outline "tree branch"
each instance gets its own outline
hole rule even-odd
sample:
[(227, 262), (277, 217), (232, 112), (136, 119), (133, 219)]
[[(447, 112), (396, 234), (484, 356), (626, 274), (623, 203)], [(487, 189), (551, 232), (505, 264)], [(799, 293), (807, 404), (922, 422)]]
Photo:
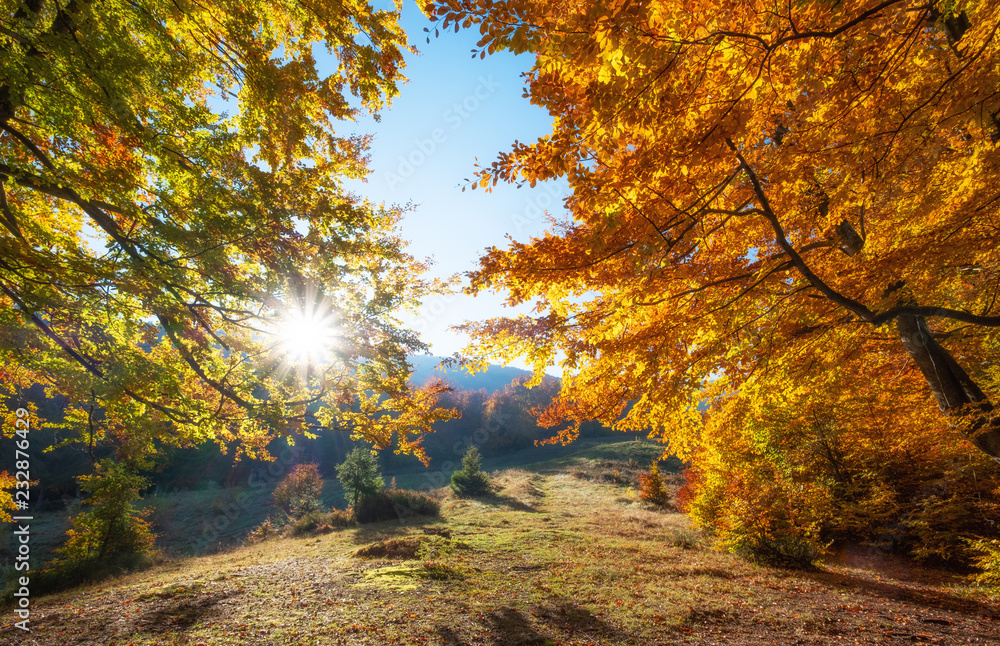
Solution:
[(10, 298), (20, 309), (24, 314), (30, 316), (29, 320), (45, 334), (45, 335), (54, 342), (89, 372), (103, 380), (105, 379), (104, 373), (95, 365), (77, 352), (63, 339), (57, 334), (43, 321), (33, 312), (27, 306), (18, 296), (4, 285), (0, 282), (0, 290)]
[(0, 175), (0, 222), (17, 238), (24, 242), (25, 240), (15, 217), (10, 209), (7, 198), (5, 189), (3, 185), (7, 176)]
[(218, 392), (228, 397), (245, 409), (253, 410), (254, 406), (234, 392), (224, 384), (214, 379), (207, 374), (204, 369), (197, 361), (186, 346), (178, 338), (174, 329), (174, 324), (162, 314), (156, 314), (157, 318), (164, 330), (171, 340), (172, 344), (178, 351), (183, 359), (200, 378)]
[(772, 209), (756, 174), (739, 151), (731, 139), (727, 138), (726, 143), (735, 154), (740, 165), (747, 174), (762, 209), (764, 217), (769, 221), (775, 234), (775, 239), (780, 248), (790, 257), (792, 263), (808, 282), (830, 300), (850, 311), (863, 321), (872, 322), (876, 315), (868, 308), (859, 302), (841, 294), (829, 286), (812, 271), (788, 241), (779, 220)]

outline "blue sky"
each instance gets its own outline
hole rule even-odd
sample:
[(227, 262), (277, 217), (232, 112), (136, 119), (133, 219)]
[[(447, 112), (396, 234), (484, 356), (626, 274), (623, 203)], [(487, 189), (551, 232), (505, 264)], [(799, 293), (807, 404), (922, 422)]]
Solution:
[[(351, 189), (376, 201), (415, 205), (402, 222), (402, 235), (411, 242), (409, 251), (418, 258), (434, 257), (433, 273), (442, 277), (472, 269), (485, 247), (506, 245), (507, 233), (520, 241), (541, 233), (545, 229), (544, 211), (561, 212), (565, 184), (537, 185), (534, 189), (497, 186), (491, 193), (460, 189), (464, 178), (471, 178), (477, 158), (484, 166), (495, 159), (498, 153), (509, 149), (514, 140), (533, 141), (551, 130), (551, 117), (524, 97), (521, 73), (531, 67), (532, 58), (504, 53), (473, 59), (470, 52), (478, 39), (478, 29), (447, 32), (427, 43), (423, 29), (432, 25), (411, 0), (402, 9), (402, 25), (420, 54), (407, 57), (405, 75), (410, 79), (379, 123), (367, 118), (358, 124), (358, 131), (372, 134), (371, 161), (372, 173), (367, 182)], [(482, 295), (476, 298), (462, 295), (428, 299), (419, 318), (407, 322), (431, 347), (433, 354), (448, 355), (461, 350), (467, 340), (447, 328), (464, 321), (512, 313), (502, 307), (502, 296)]]

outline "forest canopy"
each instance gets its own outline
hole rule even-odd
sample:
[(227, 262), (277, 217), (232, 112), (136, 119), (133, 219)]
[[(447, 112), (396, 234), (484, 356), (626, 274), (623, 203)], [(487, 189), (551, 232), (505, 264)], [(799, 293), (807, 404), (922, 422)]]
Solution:
[(728, 1), (583, 3), (452, 0), (428, 3), (426, 11), (441, 28), (476, 27), (481, 34), (478, 52), (528, 52), (536, 59), (525, 79), (527, 97), (554, 116), (552, 132), (532, 143), (518, 142), (478, 175), (479, 185), (534, 183), (560, 177), (569, 181), (568, 215), (539, 238), (487, 250), (472, 278), (471, 291), (497, 290), (512, 304), (536, 303), (536, 314), (471, 324), (479, 354), (487, 358), (527, 357), (540, 371), (557, 361), (563, 368), (563, 392), (547, 414), (549, 421), (594, 419), (621, 429), (651, 428), (682, 456), (691, 456), (703, 439), (705, 419), (696, 405), (710, 403), (709, 420), (736, 435), (745, 407), (729, 404), (734, 396), (766, 415), (749, 393), (774, 395), (802, 405), (823, 402), (837, 427), (850, 426), (849, 415), (893, 421), (884, 431), (897, 446), (922, 433), (935, 402), (944, 414), (934, 425), (942, 443), (970, 442), (993, 460), (1000, 459), (1000, 420), (993, 409), (998, 390), (1000, 167), (998, 3), (897, 0), (793, 3)]
[[(402, 328), (396, 318), (436, 286), (396, 233), (401, 209), (369, 202), (345, 190), (344, 181), (365, 177), (367, 137), (350, 134), (347, 124), (363, 113), (376, 113), (398, 94), (406, 42), (395, 11), (374, 10), (367, 2), (167, 2), (5, 0), (0, 11), (0, 383), (2, 406), (23, 402), (24, 389), (36, 383), (68, 402), (61, 421), (72, 430), (67, 441), (113, 448), (116, 458), (141, 465), (164, 446), (184, 447), (211, 440), (250, 457), (262, 457), (271, 438), (321, 429), (345, 429), (375, 444), (421, 454), (415, 435), (449, 413), (434, 407), (435, 387), (416, 392), (407, 386), (407, 354), (425, 348), (416, 336)], [(303, 325), (324, 326), (324, 357), (296, 357), (288, 342)]]

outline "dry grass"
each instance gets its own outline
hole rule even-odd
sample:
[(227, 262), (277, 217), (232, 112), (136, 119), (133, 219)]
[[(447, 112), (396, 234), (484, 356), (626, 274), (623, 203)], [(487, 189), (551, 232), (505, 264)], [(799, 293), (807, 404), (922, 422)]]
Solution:
[(418, 540), (406, 538), (394, 538), (384, 540), (367, 546), (356, 551), (353, 556), (364, 558), (377, 558), (397, 560), (402, 560), (415, 559), (422, 543)]
[(510, 468), (491, 474), (491, 481), (501, 497), (510, 499), (527, 506), (532, 507), (538, 504), (544, 494), (538, 485), (543, 480), (540, 475), (522, 469)]
[[(34, 600), (32, 644), (134, 646), (253, 644), (258, 646), (432, 644), (455, 646), (586, 645), (735, 644), (787, 643), (814, 644), (926, 642), (1000, 644), (1000, 607), (982, 594), (958, 588), (940, 573), (931, 578), (834, 565), (814, 572), (794, 572), (753, 566), (716, 550), (678, 514), (651, 510), (623, 495), (623, 487), (556, 473), (541, 476), (523, 471), (507, 471), (494, 476), (501, 488), (496, 499), (477, 501), (444, 500), (442, 519), (383, 523), (300, 539), (280, 538), (215, 556), (173, 561), (146, 572)], [(12, 644), (13, 627), (7, 624), (0, 637)]]

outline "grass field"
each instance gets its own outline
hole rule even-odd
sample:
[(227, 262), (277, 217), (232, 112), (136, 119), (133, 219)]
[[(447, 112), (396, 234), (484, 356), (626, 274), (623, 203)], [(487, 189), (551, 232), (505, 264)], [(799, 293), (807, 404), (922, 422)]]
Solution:
[(678, 644), (1000, 643), (1000, 605), (949, 574), (918, 569), (860, 549), (846, 561), (805, 572), (756, 567), (718, 550), (679, 513), (654, 509), (636, 500), (629, 474), (648, 463), (650, 447), (630, 442), (607, 445), (581, 445), (576, 456), (493, 473), (498, 493), (484, 500), (458, 500), (443, 488), (434, 494), (442, 500), (442, 518), (389, 522), (295, 539), (275, 539), (209, 556), (171, 559), (149, 570), (33, 600), (32, 633), (23, 637), (12, 627), (13, 615), (7, 609), (0, 631), (1, 643), (125, 645), (308, 644), (577, 645)]
[[(252, 485), (227, 489), (210, 482), (201, 489), (147, 494), (138, 506), (149, 511), (148, 518), (158, 536), (157, 546), (170, 556), (190, 556), (211, 553), (241, 544), (252, 529), (260, 525), (273, 510), (270, 504), (273, 488), (288, 469), (283, 468), (253, 481)], [(663, 446), (647, 440), (633, 441), (582, 440), (568, 447), (550, 446), (531, 448), (484, 461), (483, 466), (488, 470), (498, 470), (520, 465), (549, 469), (556, 469), (595, 460), (632, 460), (643, 467), (660, 455)], [(37, 567), (55, 557), (54, 550), (64, 542), (70, 518), (81, 511), (78, 505), (62, 510), (35, 512), (32, 527), (32, 562)], [(432, 464), (432, 469), (409, 470), (385, 476), (387, 481), (394, 476), (400, 488), (424, 491), (437, 489), (446, 485), (455, 464), (444, 471)], [(343, 509), (347, 505), (339, 481), (333, 479), (325, 481), (322, 499), (325, 506)], [(8, 534), (10, 526), (1, 525), (0, 545), (16, 546)]]

